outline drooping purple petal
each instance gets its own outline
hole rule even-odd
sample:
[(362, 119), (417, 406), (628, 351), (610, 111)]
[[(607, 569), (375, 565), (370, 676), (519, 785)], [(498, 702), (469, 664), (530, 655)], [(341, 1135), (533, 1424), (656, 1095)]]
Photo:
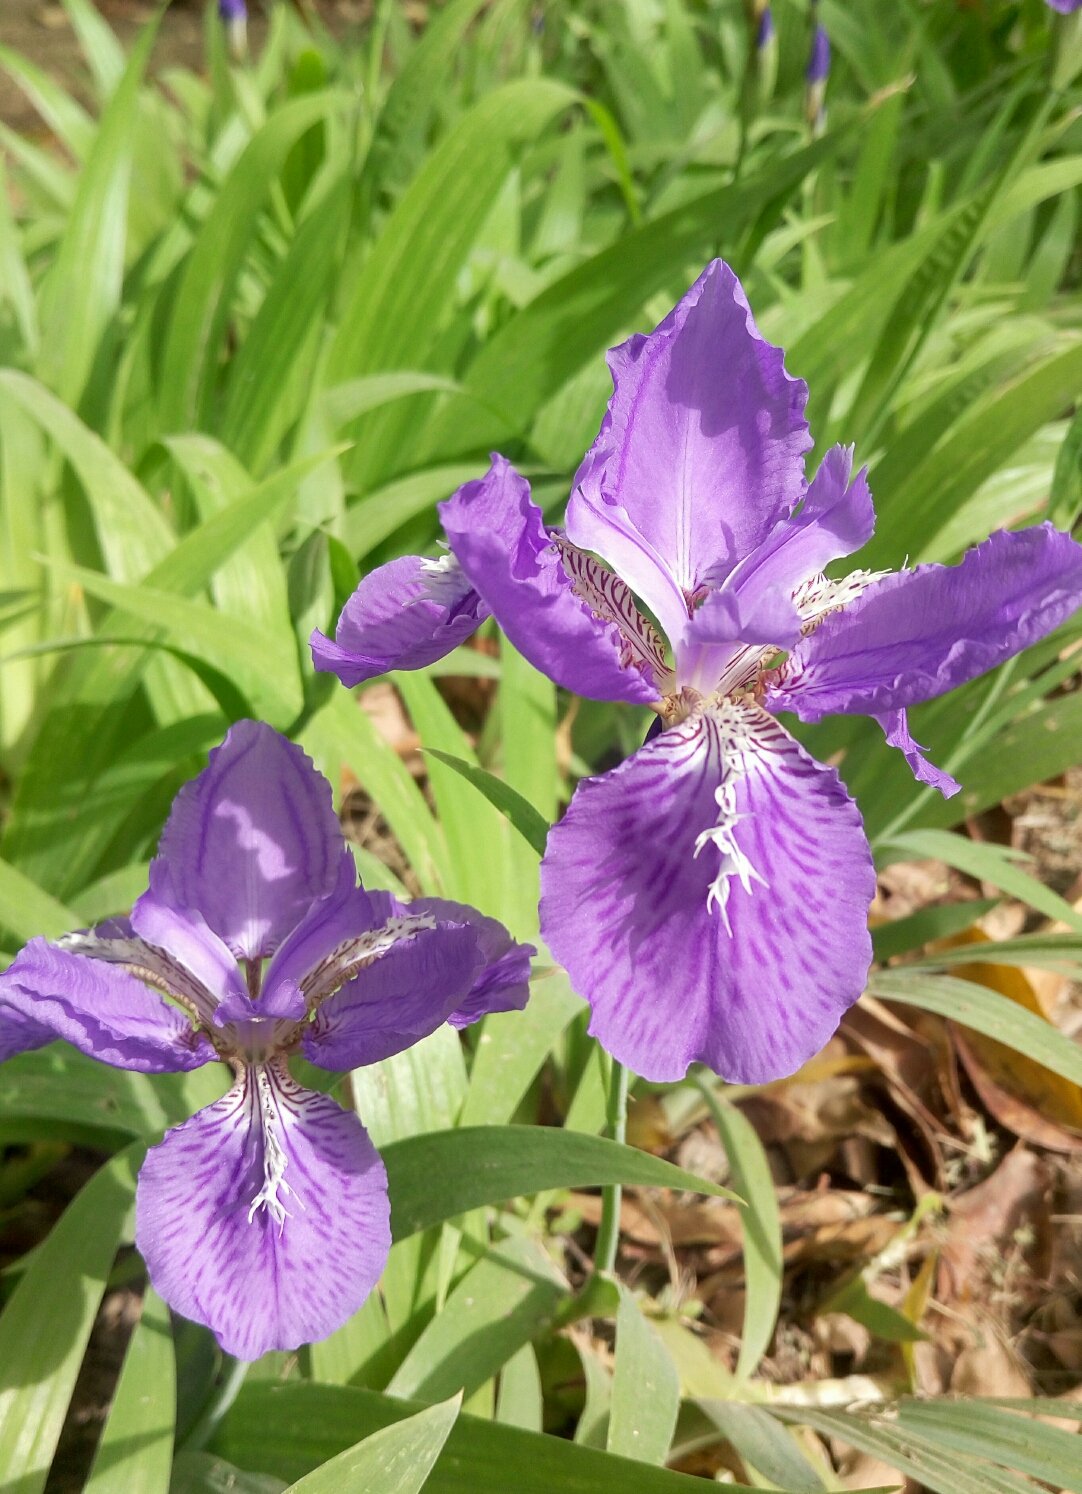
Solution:
[(216, 1057), (213, 1048), (184, 1015), (121, 966), (60, 949), (41, 938), (33, 938), (0, 977), (0, 1060), (61, 1037), (90, 1056), (119, 1068), (148, 1073), (178, 1072), (196, 1068)]
[(680, 637), (692, 598), (712, 575), (719, 579), (763, 541), (776, 521), (791, 511), (803, 493), (803, 454), (812, 443), (804, 417), (807, 386), (785, 373), (782, 351), (761, 338), (737, 277), (722, 261), (713, 261), (653, 334), (634, 336), (608, 355), (615, 388), (598, 437), (579, 470), (567, 512), (567, 535), (575, 545), (602, 555), (653, 611), (671, 640)]
[(1082, 0), (1045, 0), (1050, 8), (1059, 13), (1065, 15), (1072, 14), (1082, 7)]
[(791, 1073), (820, 1048), (862, 991), (870, 959), (867, 912), (874, 889), (874, 870), (859, 814), (833, 769), (815, 761), (774, 721), (756, 708), (726, 703), (664, 731), (615, 770), (580, 783), (564, 818), (551, 830), (542, 868), (541, 932), (593, 1010), (590, 1030), (615, 1057), (651, 1080), (676, 1080), (698, 1059), (731, 1081), (764, 1082)]
[(472, 635), (490, 613), (452, 555), (436, 560), (413, 556), (393, 560), (365, 576), (340, 613), (333, 642), (317, 629), (310, 637), (314, 668), (335, 674), (349, 688), (393, 669), (419, 669), (442, 658)]
[(333, 805), (330, 786), (299, 747), (261, 722), (241, 721), (231, 727), (222, 744), (210, 753), (207, 768), (179, 791), (158, 847), (178, 904), (195, 909), (239, 959), (261, 959), (271, 953), (316, 899), (334, 890), (345, 846)]
[(546, 530), (540, 509), (533, 503), (527, 481), (503, 458), (494, 454), (489, 472), (480, 480), (466, 484), (438, 508), (452, 550), (471, 581), (514, 646), (543, 673), (565, 687), (587, 697), (650, 704), (657, 700), (660, 692), (649, 654), (641, 654), (639, 633), (631, 643), (615, 612), (596, 585), (594, 606), (589, 589), (566, 569), (558, 540)]
[(279, 1064), (246, 1069), (228, 1094), (172, 1131), (149, 1152), (139, 1175), (136, 1200), (136, 1242), (155, 1288), (176, 1312), (211, 1328), (224, 1350), (245, 1361), (274, 1349), (288, 1350), (329, 1335), (360, 1307), (380, 1276), (391, 1243), (385, 1169), (359, 1120), (329, 1097), (300, 1088)]
[(1068, 535), (1045, 524), (1015, 533), (997, 532), (952, 567), (929, 564), (876, 580), (846, 607), (826, 617), (793, 652), (780, 681), (766, 698), (769, 708), (794, 710), (803, 721), (816, 721), (829, 713), (863, 713), (879, 716), (930, 699), (975, 677), (1041, 639), (1082, 605), (1082, 548)]
[(352, 1069), (379, 1061), (415, 1044), (451, 1018), (471, 997), (485, 964), (475, 930), (467, 925), (439, 924), (434, 928), (424, 928), (398, 941), (364, 967), (322, 1005), (302, 1036), (303, 1053), (311, 1062), (331, 1070)]
[(883, 714), (876, 718), (883, 729), (888, 745), (899, 749), (917, 780), (936, 789), (947, 799), (960, 792), (962, 786), (949, 773), (939, 768), (924, 755), (924, 749), (911, 737), (905, 708)]
[(429, 913), (442, 923), (465, 924), (474, 931), (483, 963), (468, 994), (447, 1020), (455, 1027), (462, 1028), (490, 1013), (523, 1009), (529, 998), (530, 959), (536, 952), (533, 946), (517, 943), (499, 920), (483, 915), (471, 906), (437, 898), (419, 898), (408, 904), (408, 912), (415, 914)]

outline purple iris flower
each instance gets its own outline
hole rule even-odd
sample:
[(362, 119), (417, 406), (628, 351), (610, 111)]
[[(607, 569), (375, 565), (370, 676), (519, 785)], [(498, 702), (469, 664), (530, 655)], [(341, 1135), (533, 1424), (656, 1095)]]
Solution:
[(525, 482), (502, 457), (440, 507), (452, 557), (439, 562), (399, 561), (368, 576), (342, 616), (336, 645), (315, 634), (314, 662), (351, 683), (380, 667), (416, 668), (490, 610), (517, 649), (558, 683), (585, 696), (652, 706), (661, 720), (642, 748), (614, 770), (580, 782), (564, 817), (550, 832), (542, 867), (541, 930), (550, 948), (592, 1007), (591, 1031), (615, 1057), (651, 1080), (677, 1080), (696, 1059), (736, 1082), (764, 1082), (794, 1071), (826, 1041), (863, 990), (871, 954), (866, 918), (876, 879), (859, 812), (834, 768), (813, 759), (774, 717), (781, 710), (812, 723), (835, 711), (874, 716), (920, 780), (950, 794), (959, 786), (926, 759), (908, 731), (906, 710), (982, 673), (1048, 633), (1082, 603), (1082, 547), (1048, 525), (991, 536), (954, 567), (929, 564), (891, 575), (857, 570), (838, 580), (824, 576), (831, 563), (858, 550), (873, 533), (874, 513), (864, 470), (852, 475), (852, 449), (833, 447), (809, 484), (805, 476), (807, 388), (784, 369), (782, 352), (761, 338), (736, 275), (715, 260), (651, 335), (635, 335), (609, 355), (615, 389), (598, 436), (577, 474), (563, 532), (547, 528)]
[(331, 787), (299, 748), (262, 723), (234, 724), (202, 773), (181, 790), (171, 810), (145, 892), (127, 918), (56, 940), (32, 939), (0, 979), (0, 1060), (60, 1037), (108, 1064), (145, 1073), (180, 1072), (220, 1059), (235, 1075), (227, 1094), (174, 1129), (149, 1152), (138, 1176), (135, 1237), (154, 1287), (176, 1311), (211, 1328), (225, 1350), (244, 1360), (318, 1339), (334, 1331), (360, 1306), (381, 1275), (390, 1244), (387, 1174), (357, 1115), (292, 1079), (287, 1060), (294, 1053), (336, 1072), (377, 1062), (420, 1041), (446, 1021), (457, 1027), (526, 1003), (530, 948), (515, 943), (500, 924), (465, 906), (427, 897), (402, 905), (389, 894), (362, 890), (332, 807)]

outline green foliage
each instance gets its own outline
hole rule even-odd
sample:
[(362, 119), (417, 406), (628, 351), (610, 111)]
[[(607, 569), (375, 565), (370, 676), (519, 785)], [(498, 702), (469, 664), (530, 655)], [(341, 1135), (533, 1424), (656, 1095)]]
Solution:
[[(1082, 330), (1076, 282), (1082, 136), (1071, 98), (1048, 87), (1048, 23), (1040, 5), (822, 4), (835, 49), (827, 132), (810, 140), (802, 122), (803, 8), (778, 0), (778, 78), (771, 98), (745, 84), (747, 38), (740, 7), (720, 0), (557, 1), (449, 0), (416, 36), (391, 0), (348, 47), (280, 5), (255, 62), (231, 66), (211, 14), (207, 74), (173, 68), (147, 82), (159, 40), (150, 27), (127, 57), (88, 0), (64, 0), (86, 60), (88, 108), (28, 61), (2, 49), (0, 65), (36, 108), (57, 149), (0, 128), (7, 159), (0, 181), (0, 949), (124, 911), (138, 891), (171, 797), (234, 718), (259, 714), (298, 739), (337, 785), (345, 769), (378, 806), (416, 889), (469, 899), (536, 941), (537, 858), (573, 778), (629, 749), (627, 711), (568, 705), (513, 652), (471, 652), (402, 682), (402, 697), (423, 744), (430, 799), (359, 701), (310, 670), (307, 635), (331, 622), (359, 573), (437, 540), (434, 502), (483, 468), (494, 445), (521, 464), (554, 514), (607, 398), (604, 349), (665, 311), (712, 254), (724, 253), (743, 275), (759, 323), (810, 385), (816, 441), (856, 441), (880, 511), (868, 565), (951, 559), (995, 525), (1078, 520)], [(213, 1423), (210, 1449), (184, 1445), (217, 1370), (207, 1336), (184, 1337), (148, 1290), (90, 1476), (90, 1490), (500, 1490), (676, 1494), (699, 1485), (663, 1466), (682, 1448), (727, 1440), (754, 1479), (797, 1494), (826, 1487), (789, 1428), (816, 1427), (944, 1494), (1080, 1487), (1068, 1435), (1001, 1406), (903, 1403), (897, 1414), (769, 1407), (756, 1371), (776, 1324), (783, 1271), (778, 1212), (762, 1147), (738, 1108), (708, 1092), (745, 1214), (746, 1311), (736, 1380), (699, 1380), (686, 1323), (577, 1278), (545, 1211), (573, 1188), (620, 1184), (724, 1192), (639, 1150), (601, 1139), (600, 1073), (563, 975), (539, 970), (529, 1011), (489, 1018), (469, 1048), (447, 1031), (350, 1082), (389, 1171), (397, 1240), (379, 1294), (277, 1385), (258, 1368)], [(42, 1489), (116, 1249), (129, 1243), (133, 1168), (141, 1147), (219, 1092), (214, 1072), (150, 1079), (49, 1049), (0, 1067), (0, 1137), (92, 1144), (114, 1154), (16, 1273), (0, 1322), (0, 1484), (18, 1494)], [(966, 786), (949, 804), (915, 784), (868, 721), (831, 722), (802, 733), (819, 756), (837, 755), (883, 858), (935, 855), (1077, 930), (1078, 916), (1012, 861), (950, 832), (962, 817), (1073, 763), (1082, 719), (1073, 623), (1002, 670), (914, 713), (913, 732)], [(988, 1033), (1059, 1074), (1082, 1080), (1075, 1045), (1006, 998), (950, 978), (951, 953), (877, 975), (874, 991)], [(435, 684), (450, 671), (474, 676), (495, 699), (475, 744)], [(1078, 932), (1011, 941), (996, 957), (1079, 970)], [(959, 927), (939, 908), (879, 937), (884, 959)], [(614, 1323), (611, 1367), (565, 1333), (584, 1314)], [(553, 1394), (547, 1364), (564, 1349), (582, 1369), (573, 1413)]]

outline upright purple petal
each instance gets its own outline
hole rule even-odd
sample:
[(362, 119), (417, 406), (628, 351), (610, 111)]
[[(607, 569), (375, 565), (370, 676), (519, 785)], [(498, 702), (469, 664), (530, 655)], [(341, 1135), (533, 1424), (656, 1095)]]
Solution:
[(342, 1110), (332, 1098), (300, 1088), (280, 1064), (247, 1068), (228, 1094), (172, 1131), (147, 1156), (139, 1176), (136, 1200), (136, 1242), (155, 1288), (176, 1312), (211, 1328), (224, 1350), (245, 1361), (274, 1349), (289, 1350), (332, 1333), (362, 1305), (381, 1275), (391, 1243), (385, 1169), (355, 1114)]
[(206, 770), (179, 791), (158, 847), (179, 906), (194, 908), (239, 959), (256, 959), (269, 956), (316, 899), (333, 891), (345, 850), (328, 783), (300, 748), (263, 723), (242, 720), (231, 727), (222, 744), (211, 752)]
[(767, 701), (769, 708), (791, 710), (807, 722), (838, 711), (880, 716), (934, 697), (977, 676), (1044, 637), (1082, 605), (1082, 545), (1046, 524), (1014, 533), (999, 531), (967, 554), (957, 567), (927, 564), (874, 581), (852, 603), (826, 617), (796, 649)]
[(216, 1057), (211, 1045), (178, 1010), (120, 966), (59, 949), (42, 938), (32, 939), (0, 977), (0, 1060), (61, 1037), (90, 1056), (116, 1067), (148, 1073), (180, 1072), (200, 1066)]
[(372, 1064), (414, 1045), (452, 1017), (469, 1000), (485, 966), (476, 931), (466, 924), (439, 923), (433, 928), (422, 929), (398, 941), (363, 967), (351, 980), (321, 1005), (312, 1022), (305, 1027), (302, 1039), (303, 1052), (311, 1062), (331, 1070), (345, 1070)]
[(653, 334), (634, 336), (608, 355), (615, 388), (598, 437), (579, 470), (567, 514), (567, 534), (575, 545), (602, 555), (652, 610), (671, 639), (679, 637), (693, 600), (710, 577), (721, 578), (765, 539), (773, 525), (796, 505), (803, 492), (803, 454), (812, 443), (804, 417), (807, 386), (785, 373), (782, 351), (761, 338), (737, 277), (722, 261), (713, 261)]
[(207, 1016), (220, 1003), (235, 995), (247, 999), (247, 989), (233, 953), (223, 940), (211, 929), (197, 908), (182, 906), (173, 887), (168, 862), (159, 856), (150, 866), (150, 888), (136, 902), (132, 910), (131, 925), (136, 936), (158, 950), (158, 960), (168, 961), (170, 969), (166, 972), (172, 984), (183, 990), (194, 979), (205, 998), (193, 991), (192, 996), (202, 1014)]
[(413, 556), (393, 560), (366, 575), (341, 611), (333, 642), (317, 629), (311, 636), (311, 650), (315, 669), (336, 674), (343, 684), (351, 687), (388, 671), (419, 669), (442, 658), (472, 635), (490, 613), (452, 555), (436, 560)]
[(858, 812), (833, 769), (816, 762), (763, 711), (726, 703), (663, 732), (615, 770), (579, 784), (565, 817), (551, 830), (542, 868), (541, 933), (593, 1010), (590, 1030), (615, 1057), (650, 1080), (677, 1080), (696, 1059), (734, 1082), (765, 1082), (791, 1073), (818, 1050), (862, 991), (871, 955), (866, 916), (875, 885), (871, 857)]
[(495, 454), (486, 477), (465, 485), (439, 510), (454, 555), (512, 643), (536, 668), (561, 685), (586, 697), (649, 704), (657, 700), (660, 692), (648, 660), (626, 652), (627, 641), (616, 617), (608, 610), (600, 617), (564, 565), (558, 539), (546, 530), (541, 512), (531, 499), (528, 482), (503, 458)]
[(369, 892), (359, 887), (352, 855), (346, 850), (339, 864), (337, 883), (330, 893), (314, 902), (277, 950), (265, 972), (263, 986), (267, 991), (282, 983), (299, 985), (345, 942), (379, 927), (395, 914), (398, 906), (389, 893)]
[(832, 561), (851, 554), (869, 540), (874, 528), (874, 512), (864, 469), (850, 482), (853, 449), (837, 446), (827, 453), (796, 512), (779, 520), (760, 545), (743, 558), (704, 601), (685, 626), (676, 648), (678, 681), (710, 691), (721, 677), (736, 644), (757, 644), (791, 649), (800, 638), (803, 624), (794, 596), (801, 585), (820, 574)]
[(464, 924), (471, 928), (478, 942), (482, 963), (471, 988), (456, 1010), (446, 1019), (455, 1027), (462, 1028), (490, 1013), (523, 1009), (529, 998), (530, 959), (536, 952), (533, 946), (517, 943), (499, 920), (484, 915), (468, 905), (437, 898), (419, 898), (410, 903), (407, 911), (413, 914), (429, 913), (442, 923)]

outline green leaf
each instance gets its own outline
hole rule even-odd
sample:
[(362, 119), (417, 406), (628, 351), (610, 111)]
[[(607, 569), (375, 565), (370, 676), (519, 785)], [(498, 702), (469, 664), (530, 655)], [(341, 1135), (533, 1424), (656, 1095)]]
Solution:
[(85, 491), (104, 556), (111, 574), (125, 580), (137, 579), (166, 555), (174, 542), (173, 532), (157, 506), (115, 453), (59, 399), (37, 381), (13, 369), (0, 370), (0, 396), (28, 414), (71, 463)]
[[(560, 1305), (570, 1294), (570, 1289), (538, 1244), (527, 1238), (512, 1238), (490, 1247), (460, 1280), (404, 1358), (387, 1388), (389, 1394), (404, 1398), (435, 1400), (461, 1388), (468, 1396), (493, 1377), (513, 1355), (552, 1324)], [(464, 1251), (478, 1248), (469, 1242), (464, 1242)]]
[(106, 1066), (61, 1043), (12, 1057), (0, 1066), (0, 1127), (7, 1136), (18, 1127), (27, 1135), (46, 1126), (62, 1135), (80, 1136), (85, 1132), (155, 1140), (168, 1126), (176, 1125), (221, 1096), (228, 1087), (228, 1072), (223, 1065), (211, 1064), (184, 1074), (149, 1076)]
[[(511, 916), (508, 881), (506, 871), (506, 849), (510, 834), (505, 819), (487, 803), (480, 803), (462, 787), (459, 777), (440, 762), (436, 753), (430, 750), (428, 756), (437, 758), (429, 766), (429, 778), (448, 852), (444, 870), (448, 895), (476, 905), (481, 911), (508, 921)], [(395, 682), (422, 742), (453, 751), (454, 757), (472, 757), (472, 748), (432, 681), (418, 673), (403, 673)]]
[(42, 378), (68, 402), (74, 402), (82, 391), (106, 327), (119, 308), (123, 283), (128, 197), (136, 135), (136, 117), (140, 85), (157, 30), (154, 23), (146, 28), (132, 51), (124, 77), (105, 110), (79, 174), (74, 204), (42, 294), (42, 341), (39, 367)]
[(1000, 1471), (989, 1462), (944, 1452), (911, 1430), (903, 1430), (885, 1417), (858, 1413), (832, 1412), (803, 1408), (773, 1412), (788, 1422), (806, 1425), (822, 1435), (879, 1458), (937, 1494), (1038, 1494), (1029, 1481)]
[(22, 942), (40, 934), (52, 938), (82, 926), (79, 916), (38, 887), (33, 881), (7, 862), (0, 860), (0, 927), (9, 930)]
[(303, 95), (281, 105), (250, 141), (213, 200), (172, 301), (172, 314), (165, 340), (161, 374), (160, 428), (169, 432), (200, 424), (210, 398), (212, 380), (231, 306), (231, 298), (258, 219), (271, 186), (291, 148), (312, 125), (327, 117), (339, 100), (329, 91)]
[(82, 51), (95, 80), (99, 94), (107, 98), (117, 87), (124, 73), (125, 55), (123, 48), (113, 32), (89, 0), (63, 0), (64, 9), (78, 37)]
[(44, 1487), (82, 1359), (133, 1200), (136, 1172), (143, 1150), (135, 1144), (106, 1163), (79, 1192), (36, 1253), (0, 1317), (0, 1485), (7, 1494), (38, 1494)]
[(656, 1157), (606, 1139), (546, 1127), (508, 1126), (504, 1127), (465, 1127), (400, 1140), (382, 1149), (392, 1203), (392, 1234), (398, 1240), (481, 1206), (552, 1189), (619, 1184), (682, 1189), (732, 1199), (734, 1194)]
[(526, 799), (509, 785), (486, 770), (436, 748), (425, 748), (426, 753), (451, 768), (482, 794), (509, 822), (539, 856), (543, 855), (550, 825)]
[(971, 876), (990, 883), (1009, 895), (1029, 904), (1050, 919), (1065, 923), (1082, 933), (1082, 916), (1068, 902), (1018, 866), (1016, 860), (992, 844), (975, 842), (966, 837), (939, 830), (918, 830), (892, 836), (880, 845), (909, 859), (939, 859)]
[(997, 1462), (1013, 1472), (1027, 1473), (1070, 1494), (1082, 1494), (1079, 1435), (980, 1402), (971, 1397), (959, 1402), (903, 1400), (899, 1408), (898, 1422), (900, 1429), (913, 1431), (945, 1451), (952, 1451)]
[(141, 1315), (130, 1340), (109, 1413), (83, 1494), (113, 1494), (120, 1489), (126, 1494), (169, 1494), (176, 1412), (175, 1362), (169, 1311), (149, 1284), (144, 1291)]
[(770, 169), (737, 185), (709, 191), (633, 230), (554, 281), (492, 336), (474, 359), (463, 381), (473, 403), (451, 400), (432, 422), (425, 451), (447, 454), (475, 449), (525, 432), (536, 411), (591, 357), (600, 354), (642, 311), (644, 301), (675, 281), (684, 286), (680, 264), (704, 256), (726, 224), (743, 225), (756, 210), (791, 194), (810, 170), (835, 150), (841, 136), (831, 135), (770, 165)]
[(509, 1122), (552, 1049), (573, 1018), (583, 1011), (583, 1001), (572, 992), (566, 975), (556, 967), (538, 973), (532, 978), (530, 998), (525, 1010), (490, 1014), (483, 1022), (470, 1073), (470, 1086), (460, 1118), (460, 1125), (493, 1125)]
[(733, 1401), (710, 1400), (697, 1403), (704, 1415), (736, 1449), (744, 1461), (759, 1475), (767, 1477), (790, 1494), (823, 1494), (825, 1486), (788, 1429), (782, 1426), (762, 1408)]
[(265, 1474), (248, 1472), (237, 1468), (224, 1459), (202, 1451), (184, 1450), (178, 1454), (174, 1464), (169, 1494), (283, 1494), (289, 1481)]
[[(1059, 1031), (1049, 1022), (990, 989), (947, 976), (922, 975), (914, 971), (900, 969), (874, 973), (869, 984), (870, 992), (885, 999), (917, 1007), (953, 1021), (1005, 1044), (1074, 1083), (1082, 1085), (1082, 1048)], [(994, 949), (994, 945), (971, 946), (975, 955)]]
[(722, 1098), (704, 1083), (699, 1086), (717, 1127), (721, 1143), (729, 1162), (732, 1181), (738, 1193), (746, 1200), (747, 1208), (741, 1215), (746, 1286), (744, 1320), (736, 1372), (741, 1379), (751, 1377), (772, 1340), (779, 1313), (784, 1272), (780, 1213), (769, 1163), (756, 1131), (740, 1110)]
[(174, 648), (201, 659), (216, 668), (226, 670), (251, 703), (253, 713), (283, 728), (299, 714), (303, 704), (294, 656), (266, 636), (265, 631), (239, 616), (226, 619), (210, 605), (150, 586), (121, 583), (84, 568), (53, 562), (54, 568), (120, 612), (126, 612), (163, 633)]
[[(701, 1494), (702, 1481), (574, 1444), (561, 1438), (537, 1434), (461, 1414), (425, 1487), (426, 1494), (471, 1494), (508, 1489), (508, 1470), (514, 1470), (514, 1494), (695, 1494)], [(421, 1407), (365, 1390), (300, 1382), (286, 1385), (246, 1383), (216, 1437), (213, 1449), (241, 1467), (297, 1479), (343, 1449), (354, 1446), (358, 1436), (404, 1420)]]
[(607, 1450), (648, 1464), (663, 1465), (669, 1453), (679, 1405), (680, 1387), (676, 1369), (665, 1345), (651, 1329), (631, 1291), (621, 1284), (616, 1323), (616, 1354), (607, 1437)]
[(460, 1410), (461, 1393), (372, 1433), (356, 1445), (290, 1485), (288, 1494), (341, 1494), (349, 1489), (366, 1490), (370, 1494), (419, 1494), (442, 1451)]
[(536, 1353), (530, 1345), (525, 1345), (506, 1360), (500, 1371), (496, 1418), (500, 1423), (539, 1433), (542, 1431), (544, 1411), (543, 1393)]

